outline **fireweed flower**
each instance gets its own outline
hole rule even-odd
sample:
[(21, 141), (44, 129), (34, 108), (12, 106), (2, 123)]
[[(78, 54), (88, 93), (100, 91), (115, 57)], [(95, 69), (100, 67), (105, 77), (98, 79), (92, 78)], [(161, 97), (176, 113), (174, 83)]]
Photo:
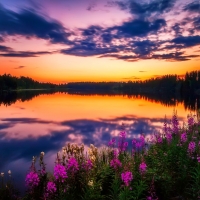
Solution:
[(77, 160), (73, 157), (72, 157), (68, 160), (67, 169), (68, 170), (74, 172), (75, 172), (79, 170), (79, 168)]
[(51, 194), (55, 193), (57, 189), (56, 190), (56, 186), (54, 182), (49, 181), (47, 184), (46, 192), (49, 194)]
[(128, 171), (127, 172), (123, 172), (121, 175), (121, 178), (125, 185), (125, 186), (129, 186), (129, 185), (133, 179), (133, 177), (132, 172)]
[(110, 161), (110, 166), (114, 168), (115, 169), (117, 169), (121, 167), (122, 165), (122, 164), (119, 159), (115, 158)]
[(31, 189), (32, 189), (36, 186), (38, 186), (40, 179), (39, 181), (39, 177), (37, 173), (33, 171), (29, 172), (26, 176), (26, 177), (25, 181), (27, 186)]
[(117, 158), (119, 154), (120, 153), (116, 150), (114, 150), (113, 153), (114, 158)]
[(125, 131), (121, 131), (119, 135), (120, 138), (126, 138), (126, 132)]
[(121, 131), (119, 135), (119, 139), (118, 146), (119, 152), (125, 151), (128, 145), (128, 142), (125, 142), (126, 136), (126, 132), (125, 131)]
[(62, 182), (64, 182), (64, 179), (67, 178), (66, 170), (64, 166), (60, 164), (57, 164), (54, 168), (54, 175), (57, 181), (58, 180)]
[(138, 141), (135, 139), (132, 140), (132, 144), (134, 149), (137, 150), (138, 150), (144, 147), (145, 145), (145, 137), (142, 135), (141, 135)]
[(170, 133), (166, 133), (166, 138), (169, 143), (171, 142), (172, 138), (172, 134)]
[(178, 131), (179, 122), (177, 116), (177, 115), (175, 112), (173, 116), (172, 117), (172, 121), (171, 119), (172, 125), (172, 130), (175, 135)]
[(162, 138), (160, 134), (156, 133), (155, 135), (157, 143), (160, 144), (162, 143)]
[(147, 166), (145, 162), (142, 162), (139, 166), (139, 170), (141, 174), (145, 173), (147, 169)]
[(108, 146), (110, 147), (114, 147), (116, 140), (113, 138), (109, 141)]
[(88, 171), (92, 169), (93, 165), (92, 161), (89, 159), (88, 159), (84, 165), (85, 170), (86, 170)]
[(195, 142), (190, 142), (188, 146), (188, 153), (191, 154), (195, 152), (196, 145)]
[(186, 132), (185, 132), (181, 134), (181, 142), (184, 143), (187, 141), (187, 136)]

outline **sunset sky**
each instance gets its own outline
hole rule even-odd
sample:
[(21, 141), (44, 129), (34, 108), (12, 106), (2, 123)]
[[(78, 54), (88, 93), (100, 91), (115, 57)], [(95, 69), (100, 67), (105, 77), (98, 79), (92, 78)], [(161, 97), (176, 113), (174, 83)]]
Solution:
[(115, 81), (142, 80), (167, 74), (175, 74), (182, 75), (187, 71), (200, 70), (200, 0), (117, 0), (119, 1), (111, 0), (0, 0), (0, 74), (9, 73), (15, 76), (27, 76), (39, 81), (45, 82), (62, 83), (77, 81)]

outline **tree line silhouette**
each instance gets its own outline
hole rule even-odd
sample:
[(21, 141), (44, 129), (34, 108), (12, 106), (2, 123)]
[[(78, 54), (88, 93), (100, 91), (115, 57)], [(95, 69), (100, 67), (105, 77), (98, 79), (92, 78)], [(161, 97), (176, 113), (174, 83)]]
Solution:
[(18, 78), (19, 77), (12, 76), (9, 74), (3, 74), (5, 75), (0, 75), (0, 91), (6, 90), (11, 90), (28, 89), (51, 89), (56, 87), (57, 86), (56, 84), (48, 83), (41, 83), (32, 79), (32, 78), (22, 76)]
[(165, 75), (161, 77), (152, 78), (147, 80), (142, 81), (138, 80), (137, 81), (119, 82), (73, 82), (65, 84), (42, 83), (34, 80), (31, 78), (22, 76), (18, 78), (9, 74), (0, 75), (0, 91), (7, 90), (30, 89), (65, 89), (79, 91), (84, 91), (88, 90), (93, 91), (114, 91), (130, 93), (173, 93), (178, 92), (184, 94), (199, 92), (200, 88), (200, 71), (194, 71), (190, 72), (186, 72), (185, 77), (181, 78), (177, 75)]
[(181, 78), (177, 75), (165, 75), (161, 77), (152, 78), (144, 81), (136, 80), (138, 81), (118, 82), (78, 82), (68, 83), (66, 87), (70, 90), (83, 91), (114, 91), (112, 90), (122, 91), (126, 93), (140, 93), (144, 94), (163, 93), (179, 93), (183, 95), (188, 93), (190, 94), (199, 93), (200, 87), (200, 71), (194, 71), (190, 72), (187, 72), (183, 78)]

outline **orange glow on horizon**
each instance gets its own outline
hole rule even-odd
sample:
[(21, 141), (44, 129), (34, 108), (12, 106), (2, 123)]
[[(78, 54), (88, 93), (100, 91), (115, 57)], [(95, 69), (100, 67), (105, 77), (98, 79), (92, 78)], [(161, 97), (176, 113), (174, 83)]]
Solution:
[[(36, 138), (42, 136), (37, 134), (37, 130), (41, 135), (47, 135), (49, 129), (54, 129), (60, 131), (67, 128), (66, 125), (63, 128), (62, 122), (73, 122), (73, 120), (94, 120), (99, 121), (110, 120), (114, 120), (119, 117), (122, 117), (121, 123), (123, 123), (123, 117), (130, 118), (130, 122), (134, 122), (131, 120), (141, 119), (145, 120), (156, 119), (164, 119), (165, 115), (169, 120), (173, 113), (174, 107), (178, 112), (178, 117), (185, 121), (186, 119), (185, 113), (186, 113), (183, 103), (176, 106), (164, 106), (160, 103), (157, 103), (153, 101), (148, 101), (144, 99), (140, 98), (129, 98), (126, 96), (119, 95), (111, 96), (103, 95), (105, 96), (98, 95), (86, 96), (76, 95), (72, 95), (60, 93), (56, 93), (52, 95), (42, 95), (38, 96), (29, 101), (23, 101), (25, 102), (18, 101), (10, 106), (7, 107), (2, 105), (1, 108), (1, 115), (5, 118), (10, 118), (11, 116), (21, 118), (25, 116), (29, 119), (36, 119), (37, 124), (37, 119), (48, 123), (41, 123), (36, 126), (32, 125), (33, 129), (27, 128), (30, 126), (26, 123), (22, 123), (15, 126), (15, 132), (12, 131), (12, 126), (8, 130), (12, 132), (7, 137), (13, 137), (22, 138), (31, 137)], [(152, 123), (156, 126), (162, 126), (162, 124), (156, 121)], [(14, 135), (17, 130), (21, 134)], [(29, 134), (27, 136), (27, 130), (29, 130)], [(39, 131), (40, 128), (44, 131)]]

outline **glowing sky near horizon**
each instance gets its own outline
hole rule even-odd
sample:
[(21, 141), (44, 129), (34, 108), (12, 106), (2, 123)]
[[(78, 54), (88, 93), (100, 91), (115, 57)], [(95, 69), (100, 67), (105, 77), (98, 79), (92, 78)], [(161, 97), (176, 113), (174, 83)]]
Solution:
[(146, 79), (167, 74), (176, 74), (181, 75), (188, 71), (196, 70), (200, 69), (200, 0), (99, 0), (17, 0), (0, 0), (0, 74), (9, 73), (15, 76), (28, 76), (39, 81), (46, 82), (61, 83), (75, 81), (122, 81)]

